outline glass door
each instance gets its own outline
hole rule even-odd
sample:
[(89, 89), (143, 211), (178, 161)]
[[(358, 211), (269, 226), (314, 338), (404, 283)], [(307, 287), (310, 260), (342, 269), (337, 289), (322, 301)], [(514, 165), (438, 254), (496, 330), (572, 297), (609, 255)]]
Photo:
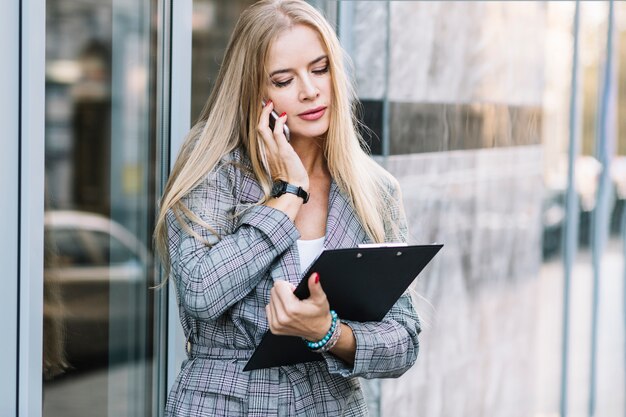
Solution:
[(162, 293), (151, 288), (156, 283), (151, 241), (161, 168), (158, 159), (156, 79), (157, 0), (94, 1), (52, 0), (46, 2), (45, 174), (43, 354), (43, 415), (47, 417), (96, 416), (156, 416), (154, 387), (158, 385), (156, 369), (164, 364), (154, 351), (160, 339), (158, 315)]

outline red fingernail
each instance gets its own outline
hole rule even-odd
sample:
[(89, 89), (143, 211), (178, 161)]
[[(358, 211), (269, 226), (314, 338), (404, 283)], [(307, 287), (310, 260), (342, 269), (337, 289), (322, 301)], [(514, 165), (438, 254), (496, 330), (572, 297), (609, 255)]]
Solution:
[(315, 282), (316, 284), (319, 283), (319, 278), (320, 278), (318, 273), (315, 273)]
[(283, 112), (282, 115), (281, 113), (279, 117), (282, 117), (286, 115), (286, 112)]
[(269, 100), (266, 102), (266, 106), (269, 106), (272, 102), (273, 101)]

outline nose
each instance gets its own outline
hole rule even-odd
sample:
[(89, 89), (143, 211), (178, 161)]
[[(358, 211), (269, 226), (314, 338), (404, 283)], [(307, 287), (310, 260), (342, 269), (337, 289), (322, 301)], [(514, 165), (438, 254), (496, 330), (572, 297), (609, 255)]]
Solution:
[(301, 101), (309, 101), (313, 100), (319, 96), (319, 90), (315, 84), (313, 79), (310, 77), (302, 77), (301, 80), (301, 84), (300, 88), (299, 97)]

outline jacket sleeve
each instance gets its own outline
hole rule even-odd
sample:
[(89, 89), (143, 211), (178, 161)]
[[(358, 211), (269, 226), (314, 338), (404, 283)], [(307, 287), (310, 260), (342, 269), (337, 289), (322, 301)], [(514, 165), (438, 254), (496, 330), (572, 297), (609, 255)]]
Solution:
[[(419, 318), (413, 306), (410, 294), (408, 290), (393, 306), (381, 322), (367, 322), (341, 321), (352, 329), (356, 342), (356, 352), (353, 367), (331, 354), (327, 353), (323, 354), (330, 373), (349, 377), (382, 378), (398, 377), (408, 370), (415, 362), (419, 351), (419, 343), (418, 336), (421, 331)], [(392, 211), (391, 218), (394, 224), (386, 226), (387, 241), (407, 241), (408, 230), (399, 188), (395, 186), (392, 192), (392, 200), (389, 206)]]
[(275, 259), (299, 238), (296, 227), (286, 214), (279, 210), (265, 206), (251, 206), (236, 218), (234, 212), (237, 202), (233, 195), (234, 167), (230, 164), (220, 166), (211, 174), (184, 199), (184, 204), (219, 234), (219, 238), (205, 228), (188, 220), (187, 225), (211, 245), (209, 246), (186, 232), (170, 212), (169, 219), (169, 248), (172, 265), (172, 274), (175, 281), (180, 302), (189, 315), (200, 320), (215, 320), (234, 304), (244, 298), (259, 282)]

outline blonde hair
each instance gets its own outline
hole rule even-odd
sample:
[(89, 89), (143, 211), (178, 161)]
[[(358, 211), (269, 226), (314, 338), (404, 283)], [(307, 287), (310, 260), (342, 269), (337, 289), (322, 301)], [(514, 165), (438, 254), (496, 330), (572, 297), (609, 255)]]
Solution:
[[(340, 189), (346, 194), (367, 234), (375, 242), (383, 242), (390, 237), (384, 225), (394, 227), (389, 206), (392, 193), (398, 189), (396, 180), (381, 167), (363, 150), (364, 142), (356, 128), (358, 123), (355, 114), (357, 102), (355, 90), (344, 69), (345, 55), (333, 29), (321, 14), (306, 2), (298, 0), (263, 0), (252, 5), (242, 13), (231, 36), (215, 86), (208, 99), (197, 122), (186, 137), (165, 188), (155, 228), (155, 247), (163, 262), (167, 278), (170, 267), (170, 259), (168, 249), (167, 214), (171, 209), (178, 223), (190, 234), (209, 245), (183, 221), (180, 214), (217, 235), (209, 225), (193, 213), (181, 200), (207, 176), (224, 156), (240, 146), (244, 148), (250, 158), (252, 170), (264, 193), (264, 198), (258, 204), (264, 203), (269, 197), (272, 181), (263, 161), (263, 150), (259, 145), (262, 141), (256, 130), (261, 111), (261, 100), (267, 75), (265, 65), (271, 44), (281, 33), (297, 24), (306, 25), (317, 32), (328, 54), (333, 93), (332, 97), (330, 125), (326, 136), (324, 152), (330, 173)], [(395, 239), (402, 238), (398, 232), (393, 232)]]

